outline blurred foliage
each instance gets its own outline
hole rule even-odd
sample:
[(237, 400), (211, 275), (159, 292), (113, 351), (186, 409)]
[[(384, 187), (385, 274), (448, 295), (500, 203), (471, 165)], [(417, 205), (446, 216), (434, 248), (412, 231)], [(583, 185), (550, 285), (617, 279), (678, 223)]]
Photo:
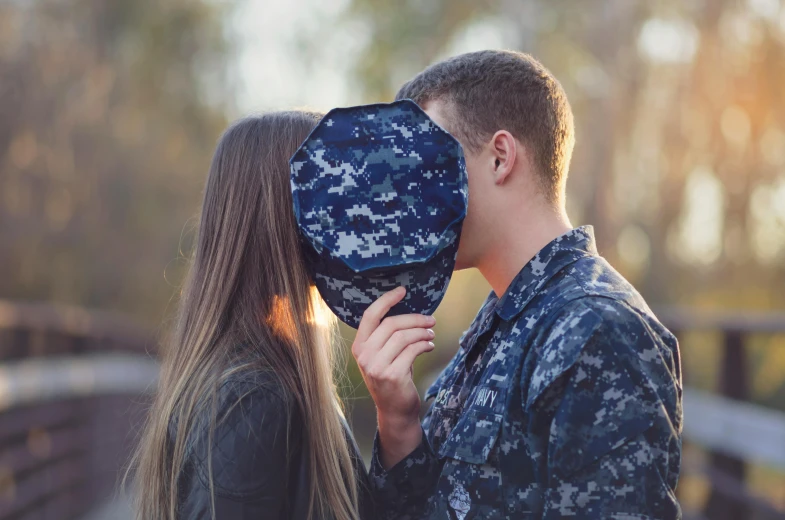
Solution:
[[(117, 0), (110, 3), (96, 0), (39, 1), (0, 3), (0, 245), (0, 294), (6, 298), (50, 300), (129, 311), (157, 324), (174, 289), (163, 280), (163, 267), (176, 257), (182, 227), (198, 208), (205, 172), (218, 133), (226, 123), (223, 108), (204, 101), (221, 97), (223, 59), (228, 49), (222, 31), (220, 11), (213, 3), (188, 1)], [(168, 273), (177, 278), (177, 265)]]

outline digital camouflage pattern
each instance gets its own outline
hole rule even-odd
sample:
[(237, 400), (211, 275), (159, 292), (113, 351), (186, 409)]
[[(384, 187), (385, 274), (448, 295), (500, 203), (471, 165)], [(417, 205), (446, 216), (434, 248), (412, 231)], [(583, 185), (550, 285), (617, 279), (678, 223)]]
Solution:
[(356, 327), (365, 309), (382, 294), (400, 285), (407, 287), (407, 296), (391, 313), (432, 313), (441, 301), (453, 270), (460, 233), (467, 206), (467, 180), (463, 151), (457, 140), (436, 124), (411, 100), (404, 100), (389, 104), (378, 104), (336, 109), (326, 115), (290, 160), (294, 209), (316, 285), (332, 310), (347, 324)]
[(682, 418), (680, 361), (677, 340), (659, 323), (638, 293), (597, 253), (591, 227), (577, 228), (551, 242), (521, 271), (500, 300), (492, 292), (460, 344), (459, 351), (425, 395), (434, 400), (423, 422), (424, 441), (413, 453), (387, 472), (379, 463), (377, 437), (370, 473), (381, 519), (493, 519), (512, 518), (553, 519), (569, 517), (584, 519), (677, 519), (682, 515), (674, 494), (680, 467)]

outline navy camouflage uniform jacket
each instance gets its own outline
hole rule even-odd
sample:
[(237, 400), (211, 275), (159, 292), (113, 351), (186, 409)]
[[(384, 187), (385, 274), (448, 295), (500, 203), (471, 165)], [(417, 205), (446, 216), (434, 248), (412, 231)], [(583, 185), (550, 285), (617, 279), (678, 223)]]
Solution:
[(491, 519), (514, 518), (551, 519), (570, 517), (584, 519), (676, 519), (682, 516), (674, 493), (680, 469), (682, 417), (681, 370), (677, 340), (655, 317), (637, 291), (597, 253), (591, 226), (570, 231), (549, 244), (523, 268), (500, 300), (492, 292), (463, 338), (458, 352), (425, 395), (434, 400), (422, 423), (424, 434), (420, 447), (387, 472), (379, 462), (377, 436), (371, 467), (372, 486), (380, 519)]

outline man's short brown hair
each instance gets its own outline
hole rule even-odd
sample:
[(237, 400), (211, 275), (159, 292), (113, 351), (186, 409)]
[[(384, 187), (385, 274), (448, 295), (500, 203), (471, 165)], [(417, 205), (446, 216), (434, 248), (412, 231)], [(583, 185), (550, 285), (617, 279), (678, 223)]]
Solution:
[(574, 129), (572, 112), (565, 93), (560, 84), (545, 67), (532, 57), (524, 53), (508, 51), (488, 50), (460, 55), (432, 65), (402, 86), (395, 99), (411, 99), (421, 105), (438, 100), (445, 104), (449, 131), (473, 152), (477, 152), (499, 130), (506, 130), (527, 147), (532, 156), (534, 167), (541, 176), (543, 190), (550, 201), (557, 200), (568, 170), (574, 142)]

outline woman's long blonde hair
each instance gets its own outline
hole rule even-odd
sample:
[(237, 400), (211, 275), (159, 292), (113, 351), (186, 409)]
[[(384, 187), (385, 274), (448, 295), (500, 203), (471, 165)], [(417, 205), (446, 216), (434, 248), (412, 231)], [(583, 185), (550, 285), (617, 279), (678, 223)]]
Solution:
[(217, 389), (233, 372), (263, 370), (272, 373), (292, 397), (305, 421), (304, 442), (310, 460), (310, 516), (354, 520), (358, 517), (356, 481), (333, 378), (333, 326), (324, 326), (325, 306), (313, 288), (302, 256), (292, 205), (288, 160), (315, 125), (320, 114), (288, 110), (245, 119), (233, 124), (219, 140), (207, 180), (196, 245), (170, 340), (164, 345), (162, 371), (158, 391), (132, 465), (137, 518), (141, 520), (176, 520), (178, 507), (178, 481), (185, 462), (187, 440), (199, 414), (211, 409), (210, 435), (216, 424), (215, 402)]

